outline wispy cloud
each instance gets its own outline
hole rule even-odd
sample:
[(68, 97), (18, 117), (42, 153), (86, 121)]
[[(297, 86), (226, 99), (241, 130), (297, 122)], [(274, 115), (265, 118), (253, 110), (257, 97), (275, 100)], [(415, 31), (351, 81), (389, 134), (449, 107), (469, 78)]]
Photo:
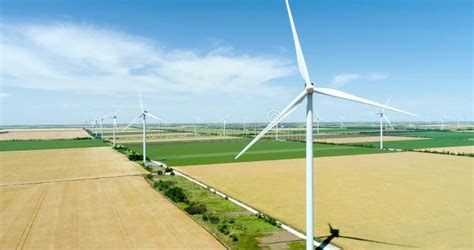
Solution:
[(333, 87), (341, 87), (359, 78), (360, 78), (360, 76), (359, 74), (349, 73), (340, 73), (342, 74), (335, 75), (332, 80), (331, 82), (333, 85)]
[(386, 79), (390, 77), (389, 73), (376, 72), (373, 72), (364, 74), (360, 73), (342, 73), (335, 75), (331, 81), (332, 86), (336, 88), (341, 87), (350, 83), (356, 80), (360, 79), (364, 80), (377, 81)]
[(4, 92), (0, 92), (0, 98), (3, 98), (11, 96), (9, 94)]
[(390, 74), (386, 73), (378, 72), (372, 72), (374, 73), (370, 73), (367, 75), (367, 79), (372, 80), (382, 80), (386, 79), (390, 77)]
[[(61, 90), (100, 93), (116, 93), (135, 91), (139, 88), (145, 91), (166, 91), (198, 93), (212, 92), (217, 93), (248, 93), (252, 94), (278, 92), (283, 90), (268, 83), (273, 80), (294, 74), (294, 67), (287, 61), (277, 57), (238, 54), (229, 46), (220, 45), (209, 51), (198, 51), (191, 49), (169, 49), (157, 46), (157, 41), (153, 41), (121, 32), (92, 26), (65, 23), (38, 25), (10, 25), (2, 24), (0, 41), (2, 52), (1, 60), (0, 79), (4, 85), (26, 88), (50, 90)], [(271, 87), (273, 91), (263, 91), (266, 87)]]

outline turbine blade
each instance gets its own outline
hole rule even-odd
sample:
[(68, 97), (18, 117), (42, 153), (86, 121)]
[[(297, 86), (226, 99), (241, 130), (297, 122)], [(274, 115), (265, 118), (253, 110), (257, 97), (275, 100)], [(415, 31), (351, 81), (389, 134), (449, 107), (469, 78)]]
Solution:
[(144, 108), (143, 104), (142, 99), (141, 91), (139, 91), (139, 98), (141, 111), (144, 112)]
[(375, 102), (362, 98), (343, 92), (338, 90), (326, 88), (322, 88), (314, 87), (314, 92), (325, 95), (343, 99), (361, 103), (386, 109), (413, 116), (418, 116), (414, 114), (406, 111), (388, 106)]
[(116, 110), (116, 112), (112, 115), (115, 116), (119, 113), (120, 109)]
[(382, 115), (393, 131), (394, 130), (395, 130), (388, 118), (385, 114), (382, 114)]
[(167, 122), (165, 120), (152, 114), (148, 112), (144, 114), (160, 121), (165, 122)]
[(295, 48), (296, 51), (297, 61), (300, 73), (305, 82), (306, 87), (307, 86), (311, 84), (311, 82), (308, 71), (306, 65), (304, 57), (299, 40), (298, 36), (293, 19), (290, 6), (288, 0), (286, 0), (286, 5), (292, 31)]
[[(387, 100), (385, 104), (387, 106), (389, 103), (392, 97), (391, 95)], [(381, 112), (384, 113), (382, 112), (386, 109), (384, 108), (382, 108)]]
[(133, 124), (140, 118), (142, 117), (143, 113), (141, 114), (129, 123), (122, 131), (125, 131), (127, 129)]
[(278, 123), (282, 120), (284, 119), (296, 109), (299, 104), (303, 101), (307, 94), (307, 90), (305, 90), (301, 93), (284, 109), (280, 113), (275, 119), (268, 124), (266, 128), (259, 133), (238, 155), (234, 158), (236, 159), (238, 158), (244, 153), (269, 131)]

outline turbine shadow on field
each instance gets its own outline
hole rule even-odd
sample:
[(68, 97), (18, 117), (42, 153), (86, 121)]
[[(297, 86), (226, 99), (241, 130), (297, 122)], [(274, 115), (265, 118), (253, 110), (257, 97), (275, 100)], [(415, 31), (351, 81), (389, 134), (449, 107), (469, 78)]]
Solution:
[(325, 238), (325, 239), (321, 244), (320, 246), (315, 249), (320, 250), (321, 250), (325, 248), (334, 238), (341, 238), (353, 240), (363, 241), (377, 244), (381, 244), (410, 248), (420, 248), (416, 246), (414, 246), (401, 244), (386, 242), (356, 237), (340, 235), (340, 230), (334, 228), (328, 223), (330, 231), (330, 235), (324, 236), (320, 236), (317, 238)]

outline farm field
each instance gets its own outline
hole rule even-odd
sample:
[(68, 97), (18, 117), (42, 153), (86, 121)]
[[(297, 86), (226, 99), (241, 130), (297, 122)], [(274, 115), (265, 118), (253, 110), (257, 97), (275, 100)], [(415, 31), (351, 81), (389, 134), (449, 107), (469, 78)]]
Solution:
[(102, 147), (108, 145), (99, 139), (86, 139), (82, 140), (64, 139), (59, 139), (57, 140), (26, 140), (4, 141), (0, 141), (0, 151), (8, 151), (31, 150), (55, 149), (76, 148)]
[(7, 129), (5, 133), (0, 133), (0, 141), (9, 140), (39, 140), (62, 139), (69, 139), (78, 138), (91, 137), (82, 129), (76, 129)]
[(474, 146), (462, 146), (458, 147), (447, 147), (435, 148), (419, 149), (422, 150), (426, 150), (436, 152), (448, 152), (458, 154), (456, 153), (474, 154)]
[(65, 149), (42, 150), (22, 151), (0, 152), (0, 159), (2, 163), (0, 166), (0, 186), (6, 185), (32, 183), (56, 181), (73, 180), (91, 178), (145, 174), (145, 171), (135, 163), (128, 161), (125, 156), (107, 147), (97, 147), (95, 148)]
[[(416, 149), (429, 148), (446, 147), (465, 146), (469, 146), (474, 145), (474, 140), (455, 139), (439, 138), (434, 138), (430, 139), (411, 140), (395, 141), (390, 141), (384, 142), (384, 148), (407, 149)], [(376, 147), (378, 147), (380, 142), (363, 142), (359, 143), (352, 143), (355, 144)]]
[[(329, 235), (328, 223), (340, 230), (341, 237), (333, 238), (331, 243), (351, 249), (399, 249), (403, 247), (416, 247), (428, 249), (472, 249), (472, 183), (473, 175), (472, 168), (474, 158), (410, 152), (400, 153), (342, 156), (318, 158), (315, 164), (315, 235), (321, 237)], [(285, 160), (191, 166), (177, 169), (209, 185), (262, 211), (302, 230), (305, 228), (305, 159)]]
[[(358, 136), (360, 137), (355, 137), (335, 138), (325, 138), (317, 139), (315, 140), (319, 142), (336, 143), (346, 143), (367, 142), (379, 142), (381, 137), (377, 136)], [(383, 138), (384, 142), (387, 141), (401, 141), (416, 140), (425, 139), (423, 138), (411, 137), (407, 137), (399, 136), (401, 137), (395, 136), (384, 136)]]
[(445, 131), (396, 131), (392, 132), (388, 132), (385, 134), (390, 135), (400, 136), (419, 137), (435, 138), (444, 139), (465, 139), (474, 138), (474, 133), (470, 132), (465, 132)]
[(118, 177), (98, 180), (89, 180), (4, 187), (0, 187), (0, 240), (2, 248), (7, 249), (19, 248), (42, 249), (100, 249), (123, 248), (129, 249), (146, 248), (173, 249), (225, 249), (219, 242), (200, 226), (147, 184), (143, 177)]
[[(256, 144), (243, 156), (237, 160), (233, 159), (251, 140), (241, 139), (243, 140), (223, 141), (180, 142), (173, 142), (147, 143), (147, 156), (152, 159), (163, 162), (171, 166), (181, 166), (201, 164), (208, 164), (232, 162), (242, 162), (268, 160), (300, 158), (304, 158), (305, 154), (305, 144), (300, 142), (264, 140)], [(365, 148), (323, 144), (319, 144), (315, 143), (314, 147), (315, 157), (342, 155), (373, 154), (382, 153), (387, 153), (387, 151), (371, 148)], [(141, 154), (142, 151), (142, 143), (124, 145)]]

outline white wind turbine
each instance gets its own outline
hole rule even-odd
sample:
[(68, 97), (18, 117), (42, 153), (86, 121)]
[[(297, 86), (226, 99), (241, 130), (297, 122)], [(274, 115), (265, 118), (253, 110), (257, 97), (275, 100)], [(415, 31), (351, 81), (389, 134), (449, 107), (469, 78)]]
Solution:
[[(383, 149), (383, 129), (384, 119), (386, 122), (386, 124), (388, 124), (393, 131), (394, 129), (391, 123), (388, 118), (384, 113), (385, 108), (382, 108), (379, 112), (373, 113), (372, 114), (379, 116), (380, 120), (380, 149)], [(390, 96), (385, 105), (388, 105), (391, 99), (391, 97)], [(388, 126), (384, 126), (386, 127)]]
[(199, 117), (195, 117), (193, 121), (194, 129), (194, 136), (197, 136), (197, 134), (196, 131), (197, 133), (196, 126), (197, 120), (201, 119)]
[(227, 136), (226, 135), (226, 121), (229, 116), (230, 115), (224, 115), (226, 116), (222, 116), (223, 122), (223, 137)]
[(114, 114), (106, 117), (106, 118), (110, 118), (113, 119), (113, 147), (117, 146), (116, 145), (116, 135), (117, 123), (116, 121), (118, 112), (121, 110), (119, 108)]
[(443, 115), (441, 117), (441, 130), (444, 130), (444, 126), (446, 117), (447, 116)]
[(412, 115), (414, 115), (404, 111), (348, 94), (338, 90), (334, 89), (315, 87), (311, 81), (309, 75), (306, 65), (293, 20), (288, 0), (286, 0), (286, 6), (293, 36), (299, 70), (305, 83), (305, 88), (286, 108), (281, 111), (277, 118), (268, 124), (266, 128), (249, 143), (235, 158), (236, 160), (278, 123), (284, 119), (296, 109), (296, 107), (306, 99), (306, 249), (311, 250), (314, 246), (314, 225), (313, 214), (314, 210), (313, 181), (313, 93), (325, 95), (348, 100), (374, 106)]
[(142, 118), (143, 141), (143, 162), (145, 166), (146, 164), (146, 120), (147, 116), (158, 120), (161, 121), (165, 122), (164, 120), (152, 114), (145, 110), (143, 104), (142, 99), (141, 92), (139, 92), (139, 97), (141, 112), (139, 116), (138, 116), (127, 125), (123, 130), (123, 131), (127, 129), (133, 124), (141, 118)]
[(320, 122), (320, 120), (326, 121), (328, 121), (320, 116), (318, 115), (320, 114), (316, 113), (317, 127), (316, 129), (317, 133), (318, 134), (319, 134)]

